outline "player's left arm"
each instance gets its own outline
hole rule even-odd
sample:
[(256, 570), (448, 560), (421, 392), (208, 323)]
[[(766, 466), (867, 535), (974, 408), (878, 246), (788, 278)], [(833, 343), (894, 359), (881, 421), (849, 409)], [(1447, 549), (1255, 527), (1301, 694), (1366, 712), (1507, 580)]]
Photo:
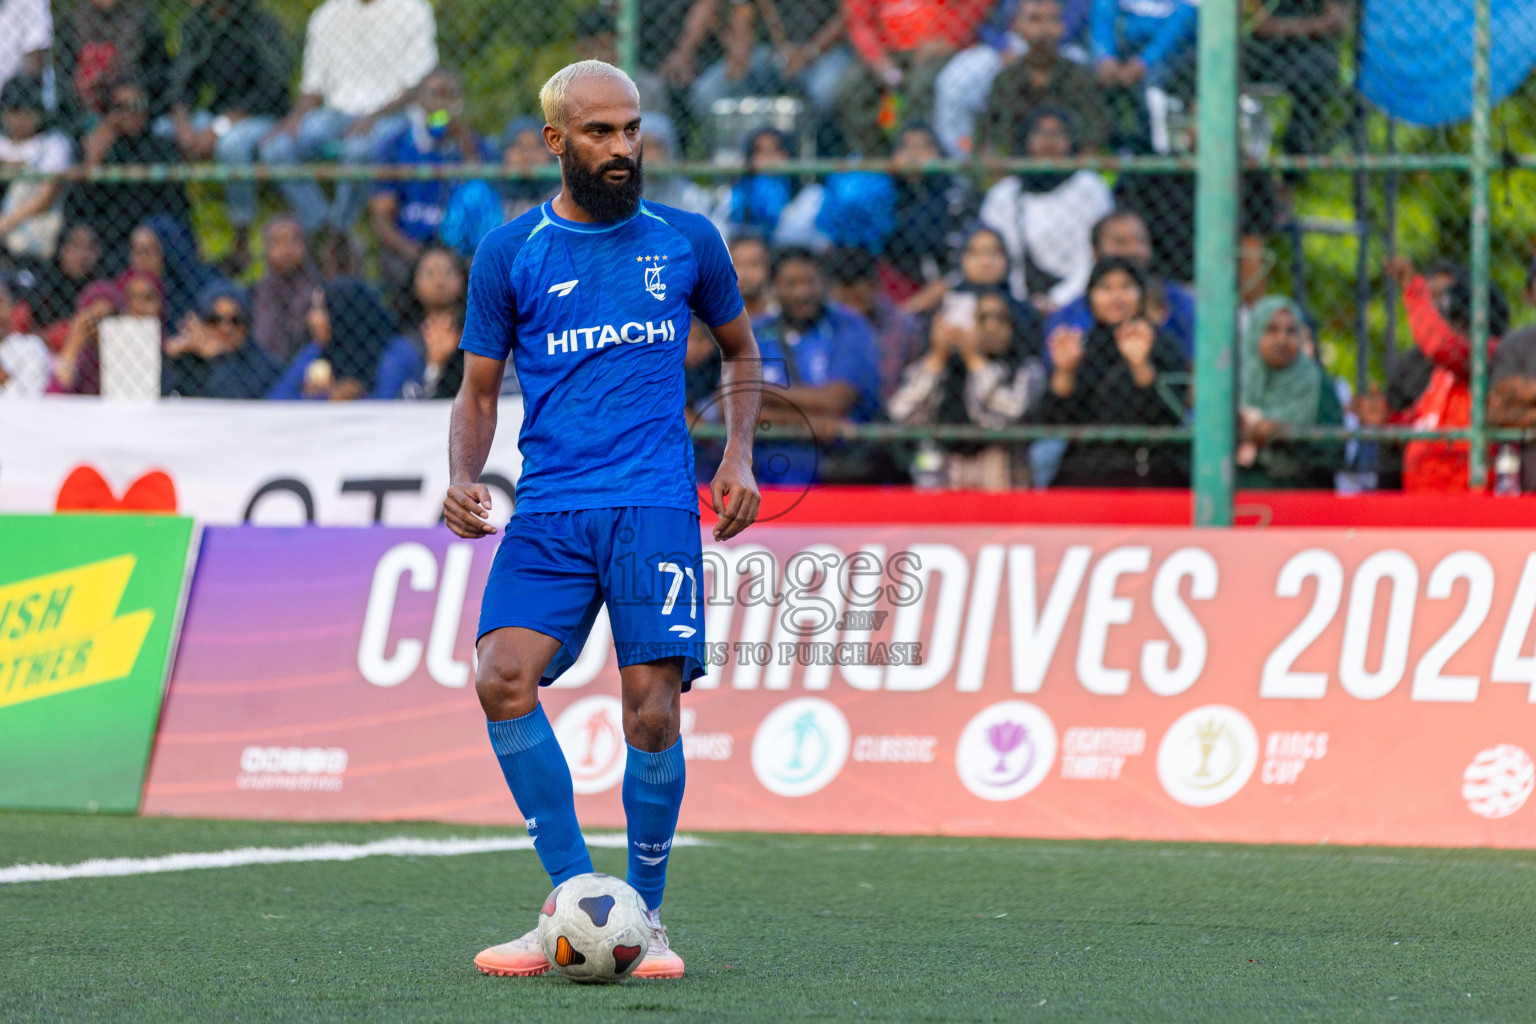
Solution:
[(713, 532), (716, 542), (738, 535), (756, 520), (761, 499), (752, 470), (752, 448), (762, 397), (762, 362), (748, 315), (743, 312), (730, 321), (711, 329), (722, 354), (722, 366), (720, 391), (728, 436), (722, 460), (711, 485), (712, 504), (718, 519)]

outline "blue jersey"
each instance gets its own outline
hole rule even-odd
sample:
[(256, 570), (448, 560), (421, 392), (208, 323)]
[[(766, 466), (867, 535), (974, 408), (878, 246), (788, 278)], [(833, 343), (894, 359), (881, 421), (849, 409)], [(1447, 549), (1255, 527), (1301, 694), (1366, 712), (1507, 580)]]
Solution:
[(698, 510), (692, 448), (685, 421), (684, 357), (691, 313), (713, 328), (735, 319), (744, 310), (733, 267), (719, 231), (703, 216), (642, 200), (640, 213), (620, 223), (586, 224), (560, 219), (549, 201), (493, 231), (480, 245), (472, 266), (462, 350), (498, 360), (511, 356), (523, 392), (524, 414), (519, 443), (523, 464), (517, 498), (518, 510), (537, 513), (637, 506)]

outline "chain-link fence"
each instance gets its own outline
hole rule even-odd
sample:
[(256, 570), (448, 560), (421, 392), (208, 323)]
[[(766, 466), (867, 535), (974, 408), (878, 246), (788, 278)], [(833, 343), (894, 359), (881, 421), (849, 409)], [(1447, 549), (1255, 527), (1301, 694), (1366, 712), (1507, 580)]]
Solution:
[[(1196, 337), (1197, 6), (1189, 0), (558, 0), (532, 5), (412, 0), (0, 0), (2, 321), (0, 396), (50, 392), (264, 399), (447, 398), (457, 391), (467, 266), (485, 233), (553, 196), (560, 176), (542, 138), (537, 87), (571, 59), (598, 58), (627, 65), (641, 94), (648, 200), (706, 214), (725, 233), (781, 406), (764, 417), (784, 438), (758, 454), (766, 481), (898, 482), (957, 487), (1188, 486)], [(1536, 13), (1498, 2), (1487, 59), (1476, 59), (1474, 0), (1242, 0), (1239, 145), (1236, 475), (1238, 486), (1463, 490), (1484, 467), (1485, 427), (1536, 426), (1536, 333), (1513, 332), (1490, 360), (1484, 340), (1503, 338), (1525, 294), (1533, 236), (1525, 140)], [(696, 328), (685, 360), (704, 470), (721, 431), (711, 420), (719, 366), (707, 333)], [(1511, 434), (1492, 460), (1501, 490), (1522, 486)], [(1491, 121), (1474, 100), (1486, 78)]]

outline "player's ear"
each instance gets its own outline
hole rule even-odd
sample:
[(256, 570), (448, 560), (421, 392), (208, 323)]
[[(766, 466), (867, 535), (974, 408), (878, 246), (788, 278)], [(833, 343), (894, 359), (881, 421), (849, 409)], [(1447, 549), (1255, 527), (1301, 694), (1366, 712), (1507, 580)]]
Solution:
[(544, 139), (550, 152), (557, 157), (562, 156), (565, 148), (565, 134), (551, 124), (546, 124), (542, 130)]

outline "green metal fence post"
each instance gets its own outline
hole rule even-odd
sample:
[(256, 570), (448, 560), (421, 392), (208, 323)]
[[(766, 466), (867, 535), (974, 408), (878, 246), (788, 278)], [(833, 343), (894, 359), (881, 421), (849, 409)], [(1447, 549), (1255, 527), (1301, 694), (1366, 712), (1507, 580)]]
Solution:
[(1472, 310), (1470, 487), (1474, 491), (1485, 489), (1488, 479), (1488, 444), (1486, 414), (1489, 320), (1489, 289), (1491, 273), (1489, 208), (1489, 190), (1491, 161), (1491, 95), (1490, 72), (1491, 28), (1491, 0), (1475, 0), (1473, 51), (1473, 149), (1471, 171), (1472, 214), (1471, 233)]
[(1239, 198), (1238, 135), (1238, 46), (1239, 0), (1203, 0), (1199, 14), (1197, 262), (1196, 275), (1198, 309), (1196, 351), (1194, 440), (1193, 445), (1194, 522), (1196, 526), (1231, 526), (1233, 518), (1235, 424), (1234, 383), (1237, 306), (1237, 217)]
[(620, 68), (632, 76), (637, 69), (638, 0), (618, 0), (616, 15), (617, 56)]

